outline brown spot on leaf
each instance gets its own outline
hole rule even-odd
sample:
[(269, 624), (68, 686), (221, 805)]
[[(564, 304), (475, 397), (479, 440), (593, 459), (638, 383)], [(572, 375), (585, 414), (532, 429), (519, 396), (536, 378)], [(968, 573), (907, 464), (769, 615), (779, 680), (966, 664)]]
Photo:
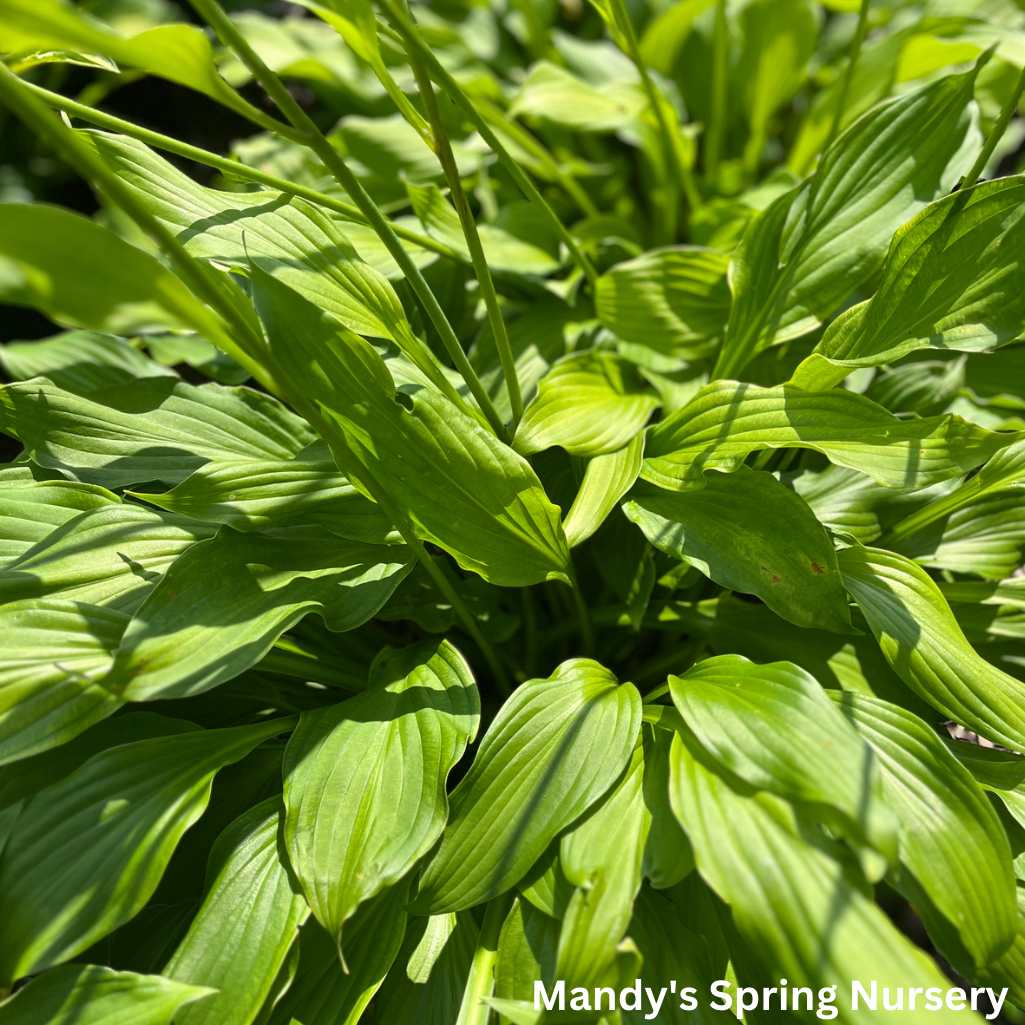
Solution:
[(814, 561), (810, 561), (810, 567), (812, 571), (815, 575), (824, 575), (826, 572), (826, 568)]
[(772, 583), (777, 584), (781, 582), (781, 578), (773, 573), (772, 579)]

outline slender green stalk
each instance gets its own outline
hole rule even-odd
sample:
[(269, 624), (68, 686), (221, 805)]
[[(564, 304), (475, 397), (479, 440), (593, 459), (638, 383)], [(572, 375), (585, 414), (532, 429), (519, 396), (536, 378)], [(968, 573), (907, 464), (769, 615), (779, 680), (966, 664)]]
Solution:
[(572, 594), (578, 617), (582, 647), (585, 655), (593, 655), (595, 647), (595, 635), (589, 607), (578, 583), (574, 580), (572, 587)]
[[(308, 201), (359, 223), (368, 224), (367, 220), (357, 207), (324, 193), (259, 170), (239, 162), (142, 127), (31, 83), (22, 83), (53, 108), (60, 110), (98, 127), (114, 131), (159, 149), (216, 169), (226, 176), (243, 179)], [(445, 244), (427, 236), (393, 224), (396, 235), (423, 248), (451, 259), (466, 263), (465, 256)]]
[(827, 149), (839, 133), (855, 69), (868, 29), (869, 0), (861, 0), (858, 21), (855, 35), (852, 41), (850, 53), (838, 97), (836, 110), (829, 134), (823, 146), (823, 152)]
[(523, 402), (514, 359), (508, 335), (493, 282), (474, 218), (465, 195), (447, 132), (441, 117), (433, 86), (421, 61), (411, 55), (410, 61), (427, 113), (436, 149), (466, 240), (475, 274), (484, 300), (510, 399), (513, 433), (523, 413)]
[(1025, 69), (1024, 67), (1017, 84), (1011, 96), (1005, 104), (991, 130), (982, 150), (961, 185), (961, 190), (966, 190), (972, 187), (976, 182), (988, 163), (999, 141), (1016, 111), (1023, 92), (1025, 88)]
[(638, 69), (650, 105), (655, 116), (663, 145), (667, 176), (664, 188), (665, 201), (663, 212), (666, 225), (665, 230), (671, 241), (675, 241), (678, 218), (677, 205), (680, 198), (676, 187), (678, 182), (682, 185), (689, 206), (693, 209), (700, 205), (700, 197), (689, 170), (680, 158), (680, 154), (665, 112), (664, 101), (653, 81), (641, 54), (640, 48), (633, 25), (625, 6), (624, 0), (612, 0), (617, 25), (627, 43), (628, 55)]
[[(279, 78), (258, 56), (215, 0), (191, 0), (192, 4), (214, 29), (224, 44), (231, 48), (293, 126), (300, 140), (316, 154), (355, 203), (397, 263), (436, 329), (447, 352), (472, 393), (488, 422), (499, 437), (506, 437), (505, 428), (491, 400), (466, 356), (444, 312), (430, 288), (396, 235), (390, 223), (334, 148), (292, 96)], [(447, 392), (447, 386), (435, 381)], [(420, 368), (430, 373), (427, 367)]]
[(0, 63), (0, 101), (40, 137), (52, 145), (82, 177), (120, 208), (164, 251), (187, 286), (215, 312), (217, 333), (213, 340), (262, 384), (276, 394), (280, 394), (279, 386), (257, 357), (263, 351), (263, 341), (257, 328), (213, 277), (213, 272), (189, 255), (173, 233), (154, 217), (130, 190), (85, 143), (52, 112), (16, 75)]
[(729, 56), (729, 40), (726, 16), (726, 0), (717, 0), (713, 32), (711, 99), (709, 122), (705, 134), (705, 177), (711, 184), (716, 178), (722, 153), (726, 113), (728, 60)]
[(597, 274), (591, 262), (580, 249), (575, 240), (530, 179), (501, 143), (486, 120), (422, 39), (415, 25), (409, 20), (401, 6), (393, 0), (380, 0), (380, 4), (393, 26), (400, 35), (407, 50), (424, 64), (435, 83), (456, 103), (509, 172), (525, 196), (542, 209), (586, 278), (593, 292), (597, 284)]
[(513, 896), (510, 891), (493, 899), (488, 903), (471, 964), (470, 971), (456, 1025), (487, 1025), (492, 1009), (482, 1000), (493, 993), (495, 984), (494, 973), (500, 935), (502, 927), (511, 907)]

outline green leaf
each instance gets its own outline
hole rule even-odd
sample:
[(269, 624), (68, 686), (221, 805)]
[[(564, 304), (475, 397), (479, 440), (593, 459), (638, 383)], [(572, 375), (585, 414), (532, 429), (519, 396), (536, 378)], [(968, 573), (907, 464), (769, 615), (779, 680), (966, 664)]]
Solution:
[(397, 295), (386, 278), (363, 261), (345, 233), (345, 223), (304, 200), (268, 190), (247, 193), (225, 192), (202, 187), (140, 142), (121, 136), (91, 131), (83, 134), (117, 175), (136, 192), (152, 214), (174, 232), (190, 254), (247, 273), (251, 262), (296, 290), (357, 333), (395, 340), (403, 348), (419, 351), (420, 343), (414, 338)]
[(649, 103), (638, 82), (617, 80), (594, 87), (567, 69), (543, 60), (533, 65), (514, 100), (509, 112), (511, 116), (537, 117), (574, 130), (588, 132), (609, 132), (619, 130), (626, 121), (641, 114)]
[(984, 660), (970, 646), (938, 587), (921, 568), (902, 556), (874, 548), (849, 548), (837, 554), (845, 585), (862, 609), (885, 657), (900, 678), (919, 696), (955, 721), (988, 738), (1016, 750), (1025, 750), (1025, 685)]
[(816, 351), (843, 369), (891, 363), (919, 348), (977, 351), (991, 349), (1017, 338), (1025, 327), (1025, 300), (1015, 283), (1020, 277), (1025, 254), (1025, 178), (1017, 177), (985, 182), (935, 202), (897, 232), (890, 247), (880, 284), (872, 299), (849, 310), (831, 324)]
[[(149, 376), (176, 376), (173, 372), (148, 357), (123, 339), (86, 330), (75, 330), (31, 342), (13, 342), (0, 347), (0, 362), (9, 377), (15, 380), (24, 380), (44, 375), (61, 388), (81, 395)], [(66, 286), (61, 282), (62, 293)]]
[[(867, 1024), (875, 1016), (861, 1003), (859, 1011), (851, 1011), (850, 980), (875, 980), (880, 990), (914, 986), (948, 988), (944, 976), (890, 922), (884, 912), (847, 879), (843, 865), (828, 855), (808, 833), (802, 833), (787, 804), (764, 793), (753, 796), (733, 787), (703, 764), (678, 735), (673, 741), (670, 797), (674, 808), (693, 845), (697, 867), (712, 889), (731, 907), (733, 922), (771, 979), (788, 978), (790, 986), (809, 986), (816, 990), (836, 986), (835, 1001), (842, 1022)], [(940, 1009), (936, 1022), (953, 1022), (956, 1013)]]
[(730, 277), (733, 300), (727, 334), (714, 376), (732, 376), (762, 349), (815, 328), (878, 270), (894, 231), (933, 200), (949, 191), (975, 154), (973, 92), (977, 68), (963, 74), (946, 77), (871, 110), (846, 129), (824, 153), (815, 173), (797, 188), (779, 198), (749, 226), (731, 262)]
[(690, 403), (648, 430), (641, 478), (667, 489), (682, 490), (701, 482), (701, 469), (716, 467), (732, 469), (754, 450), (800, 447), (822, 452), (834, 463), (864, 472), (885, 487), (914, 491), (965, 473), (1016, 438), (988, 432), (954, 415), (902, 422), (870, 400), (848, 391), (810, 392), (788, 385), (767, 388), (720, 380), (701, 389)]
[(95, 605), (130, 614), (134, 612), (152, 589), (160, 574), (194, 543), (212, 536), (216, 528), (171, 514), (127, 504), (110, 504), (82, 512), (56, 529), (0, 571), (0, 603), (47, 597)]
[(527, 408), (517, 430), (514, 443), (517, 450), (526, 455), (557, 445), (578, 456), (598, 456), (613, 453), (623, 448), (642, 430), (659, 401), (633, 365), (609, 353), (587, 352), (569, 356), (557, 362), (539, 382), (537, 396)]
[[(195, 329), (215, 340), (223, 333), (217, 318), (191, 294), (184, 284), (151, 255), (130, 244), (109, 229), (70, 211), (42, 204), (0, 204), (0, 297), (5, 302), (36, 308), (61, 325), (121, 333), (172, 327)], [(0, 24), (4, 10), (14, 0), (0, 0)]]
[(983, 747), (979, 744), (949, 741), (947, 745), (948, 749), (971, 774), (974, 780), (985, 790), (997, 795), (1015, 820), (1020, 824), (1025, 824), (1025, 759), (1014, 753)]
[[(833, 692), (842, 712), (871, 746), (881, 767), (884, 798), (900, 820), (899, 853), (902, 871), (898, 882), (906, 886), (905, 870), (918, 885), (908, 893), (937, 943), (943, 949), (943, 932), (953, 927), (977, 968), (989, 964), (1006, 951), (1016, 934), (1017, 908), (1010, 847), (999, 818), (979, 786), (944, 745), (933, 729), (909, 712), (876, 698)], [(947, 921), (934, 924), (935, 911)]]
[(102, 720), (52, 750), (44, 751), (0, 769), (0, 809), (8, 807), (63, 779), (95, 755), (112, 747), (141, 740), (197, 731), (202, 728), (195, 723), (149, 712), (127, 711), (123, 714)]
[(339, 632), (356, 628), (376, 614), (412, 566), (405, 547), (361, 545), (339, 539), (316, 528), (296, 528), (240, 534), (227, 527), (174, 563), (128, 625), (107, 683), (133, 701), (189, 696), (210, 689), (248, 669), (267, 653), (279, 636), (310, 611), (317, 611), (331, 630)]
[(584, 658), (564, 662), (549, 679), (523, 683), (503, 706), (482, 741), (471, 769), (452, 792), (452, 813), (438, 850), (425, 869), (413, 911), (432, 914), (469, 908), (508, 890), (524, 875), (558, 833), (574, 821), (610, 788), (628, 763), (640, 725), (640, 697), (632, 684), (617, 685), (616, 678), (599, 664)]
[(280, 797), (272, 797), (246, 812), (223, 832), (211, 853), (209, 889), (193, 923), (161, 974), (172, 980), (216, 989), (216, 995), (176, 1016), (176, 1025), (247, 1025), (255, 1019), (309, 911), (289, 871), (282, 833), (284, 816)]
[(495, 969), (495, 998), (502, 1000), (533, 1000), (534, 981), (540, 978), (550, 990), (554, 980), (559, 930), (559, 922), (538, 910), (532, 904), (517, 898), (503, 926), (500, 936)]
[(563, 524), (569, 546), (574, 547), (591, 537), (603, 523), (622, 497), (634, 484), (640, 471), (643, 459), (645, 435), (641, 431), (627, 445), (615, 452), (591, 458), (588, 462), (580, 486)]
[(17, 437), (37, 464), (66, 472), (76, 478), (114, 488), (156, 480), (175, 485), (209, 461), (270, 460), (290, 459), (315, 438), (307, 425), (271, 396), (244, 388), (229, 388), (214, 384), (193, 386), (174, 378), (145, 378), (86, 398), (61, 389), (42, 378), (0, 387), (0, 429)]
[(642, 882), (642, 861), (651, 820), (643, 795), (645, 766), (644, 749), (639, 735), (624, 775), (616, 786), (601, 803), (594, 805), (585, 819), (560, 837), (559, 864), (568, 881), (578, 887), (587, 887), (593, 874), (600, 871), (607, 882), (615, 881), (627, 894), (626, 903), (631, 904)]
[(803, 500), (768, 473), (752, 470), (742, 465), (730, 473), (706, 472), (702, 489), (671, 493), (651, 486), (634, 488), (623, 507), (627, 516), (639, 525), (647, 538), (658, 549), (693, 566), (724, 587), (758, 596), (777, 614), (801, 626), (850, 632), (850, 617), (831, 539)]
[(999, 580), (1014, 573), (1025, 560), (1025, 507), (1022, 488), (1015, 487), (989, 493), (957, 509), (891, 547), (924, 566)]
[(997, 452), (975, 475), (964, 481), (951, 493), (912, 513), (900, 521), (886, 533), (891, 544), (912, 536), (915, 532), (984, 496), (1025, 480), (1025, 439), (1021, 439)]
[[(514, 235), (495, 224), (482, 223), (477, 228), (487, 263), (492, 270), (525, 275), (543, 276), (558, 270), (559, 262), (544, 249)], [(471, 257), (457, 212), (436, 184), (419, 185), (406, 181), (405, 186), (414, 212), (428, 234), (451, 247), (469, 262)]]
[(209, 997), (210, 990), (174, 982), (159, 976), (117, 972), (98, 966), (67, 965), (55, 969), (32, 981), (0, 1005), (0, 1025), (93, 1025), (116, 1025), (129, 1021), (134, 1025), (168, 1025), (181, 1007)]
[(479, 930), (471, 912), (453, 914), (414, 919), (408, 929), (394, 969), (388, 975), (375, 1001), (376, 1012), (382, 1021), (402, 1022), (406, 1025), (435, 1025), (457, 1021), (476, 946)]
[(814, 678), (788, 661), (759, 666), (740, 656), (728, 655), (702, 660), (680, 677), (669, 676), (670, 692), (678, 710), (703, 747), (717, 762), (752, 786), (792, 802), (805, 803), (858, 844), (869, 844), (892, 861), (896, 854), (896, 823), (883, 802), (881, 772), (871, 749), (843, 717)]
[(642, 730), (644, 758), (643, 798), (650, 821), (642, 858), (642, 873), (656, 889), (666, 889), (674, 886), (687, 876), (694, 868), (693, 854), (688, 840), (675, 817), (669, 802), (670, 756), (672, 734), (664, 729), (649, 728)]
[[(436, 392), (420, 387), (409, 397), (412, 413), (397, 401), (392, 377), (377, 352), (358, 336), (339, 330), (336, 324), (295, 292), (253, 266), (255, 302), (267, 332), (272, 353), (295, 388), (345, 432), (346, 443), (387, 494), (411, 520), (417, 535), (446, 549), (463, 568), (479, 573), (486, 581), (503, 586), (523, 586), (549, 579), (568, 579), (569, 555), (557, 508), (548, 499), (528, 462)], [(344, 467), (355, 484), (358, 468)]]
[(0, 857), (0, 982), (7, 986), (15, 979), (73, 956), (136, 914), (151, 896), (182, 834), (203, 813), (213, 778), (219, 768), (241, 759), (258, 744), (289, 726), (281, 720), (252, 727), (191, 733), (122, 745), (94, 756), (74, 773), (28, 800)]
[(603, 325), (623, 340), (646, 346), (658, 352), (683, 358), (693, 358), (709, 354), (713, 340), (721, 336), (728, 318), (731, 300), (726, 275), (729, 257), (714, 250), (691, 246), (676, 246), (651, 250), (636, 258), (616, 265), (599, 278), (595, 297), (596, 313)]
[(380, 986), (399, 952), (405, 931), (407, 917), (404, 908), (408, 893), (408, 883), (403, 881), (366, 903), (356, 912), (349, 926), (348, 937), (351, 950), (345, 973), (339, 960), (337, 943), (314, 919), (310, 918), (300, 932), (299, 968), (292, 985), (270, 1013), (266, 1025), (357, 1025), (362, 1013)]
[(815, 50), (820, 20), (818, 7), (807, 0), (756, 0), (741, 9), (738, 20), (743, 43), (738, 58), (738, 67), (744, 69), (740, 84), (741, 102), (748, 118), (749, 136), (744, 151), (744, 163), (749, 168), (757, 168), (768, 137), (771, 119), (778, 109), (790, 100), (804, 82), (807, 65)]
[(7, 485), (0, 500), (0, 567), (16, 559), (45, 538), (57, 528), (85, 511), (121, 503), (117, 496), (101, 488), (76, 482), (32, 482)]
[(158, 507), (196, 519), (224, 524), (240, 531), (313, 523), (340, 537), (369, 544), (398, 543), (401, 539), (383, 512), (354, 488), (329, 460), (315, 461), (298, 458), (290, 460), (207, 463), (165, 494), (129, 493)]
[(287, 747), (283, 769), (286, 808), (285, 837), (291, 861), (316, 917), (343, 948), (343, 925), (363, 902), (402, 879), (439, 838), (449, 812), (445, 781), (477, 731), (480, 701), (470, 670), (460, 654), (447, 641), (426, 641), (405, 649), (387, 651), (375, 664), (367, 691), (345, 702), (304, 713)]
[(57, 0), (0, 0), (0, 51), (14, 53), (44, 49), (68, 50), (85, 54), (98, 54), (112, 59), (120, 65), (136, 68), (198, 91), (245, 117), (261, 114), (237, 94), (218, 74), (209, 40), (197, 26), (178, 23), (153, 27), (127, 38), (94, 17), (84, 16), (75, 6)]
[(88, 604), (51, 598), (8, 603), (0, 607), (0, 765), (64, 744), (94, 723), (113, 713), (124, 700), (108, 688), (104, 681), (129, 618), (126, 614)]

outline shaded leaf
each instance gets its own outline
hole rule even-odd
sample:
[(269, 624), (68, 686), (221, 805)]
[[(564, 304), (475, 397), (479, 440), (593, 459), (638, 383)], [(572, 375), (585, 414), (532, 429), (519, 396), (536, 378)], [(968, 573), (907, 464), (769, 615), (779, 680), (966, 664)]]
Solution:
[(278, 637), (310, 611), (317, 611), (331, 630), (338, 632), (355, 628), (374, 616), (412, 566), (405, 546), (358, 545), (308, 527), (241, 534), (226, 528), (176, 562), (137, 611), (122, 639), (108, 683), (133, 701), (180, 697), (207, 691), (253, 665), (267, 653)]
[(802, 498), (783, 486), (770, 474), (739, 466), (733, 473), (705, 472), (703, 488), (675, 493), (645, 486), (634, 488), (623, 507), (627, 516), (638, 524), (650, 542), (660, 550), (695, 567), (723, 587), (757, 595), (778, 614), (799, 625), (843, 632), (850, 631), (850, 618), (831, 540)]
[(0, 1024), (5, 1025), (106, 1025), (116, 1025), (129, 1020), (135, 1025), (168, 1025), (181, 1007), (209, 997), (211, 990), (174, 982), (159, 976), (116, 972), (101, 966), (66, 965), (55, 969), (34, 980), (0, 1005)]
[(253, 747), (287, 728), (288, 722), (282, 721), (222, 731), (203, 731), (127, 744), (99, 753), (67, 777), (28, 800), (0, 857), (0, 980), (7, 986), (15, 979), (71, 957), (136, 914), (151, 896), (182, 834), (203, 813), (213, 778), (220, 767), (243, 758)]

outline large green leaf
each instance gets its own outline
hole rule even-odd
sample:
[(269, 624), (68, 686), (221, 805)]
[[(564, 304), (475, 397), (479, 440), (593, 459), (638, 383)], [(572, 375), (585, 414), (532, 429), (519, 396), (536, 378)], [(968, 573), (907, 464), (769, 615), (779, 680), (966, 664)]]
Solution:
[(475, 735), (479, 718), (479, 696), (468, 666), (448, 641), (429, 641), (387, 653), (375, 665), (367, 691), (345, 702), (304, 713), (287, 749), (283, 768), (286, 810), (285, 833), (289, 855), (313, 911), (341, 948), (343, 925), (360, 904), (400, 880), (437, 841), (447, 819), (448, 803), (445, 785), (448, 774)]
[(251, 727), (190, 733), (122, 745), (97, 754), (76, 771), (28, 800), (0, 857), (0, 983), (8, 985), (15, 979), (73, 956), (136, 914), (151, 896), (182, 834), (201, 815), (207, 803), (213, 776), (223, 766), (239, 760), (258, 744), (289, 727), (286, 721), (276, 721)]
[(79, 513), (0, 570), (0, 603), (48, 598), (91, 604), (130, 614), (137, 609), (165, 569), (196, 542), (212, 537), (217, 527), (159, 511), (128, 504), (110, 504)]
[(169, 979), (218, 990), (215, 996), (176, 1015), (176, 1025), (249, 1025), (255, 1018), (297, 936), (298, 927), (310, 912), (288, 867), (282, 833), (284, 815), (280, 797), (272, 797), (246, 812), (223, 832), (212, 851), (208, 873), (209, 889), (190, 929), (162, 972)]
[(413, 335), (395, 291), (386, 278), (363, 261), (346, 235), (345, 223), (304, 200), (273, 191), (225, 192), (202, 187), (140, 142), (106, 133), (90, 132), (85, 135), (110, 167), (137, 193), (153, 215), (175, 233), (190, 254), (247, 272), (250, 262), (288, 284), (357, 333), (391, 339), (411, 353), (422, 355), (423, 346)]
[(680, 490), (700, 484), (702, 468), (719, 467), (730, 469), (755, 450), (801, 447), (824, 453), (832, 462), (861, 471), (885, 487), (916, 490), (967, 472), (1013, 440), (1014, 436), (994, 434), (955, 416), (902, 421), (868, 399), (845, 390), (813, 392), (786, 385), (767, 388), (721, 380), (705, 387), (685, 406), (648, 430), (641, 477), (664, 488)]
[[(1002, 826), (986, 795), (928, 725), (909, 712), (888, 703), (861, 695), (836, 695), (841, 710), (874, 750), (881, 766), (884, 798), (900, 819), (899, 856), (902, 867), (919, 884), (908, 893), (941, 949), (945, 947), (943, 931), (953, 926), (976, 967), (986, 966), (1006, 951), (1015, 936), (1018, 916), (1010, 848)], [(947, 921), (934, 924), (936, 911)], [(901, 884), (909, 883), (901, 872)]]
[(127, 711), (123, 714), (104, 719), (57, 747), (7, 765), (0, 769), (0, 809), (6, 808), (59, 781), (81, 766), (93, 756), (109, 748), (140, 740), (196, 731), (202, 728), (195, 723), (147, 711), (139, 712)]
[(1012, 749), (1025, 751), (1025, 685), (980, 657), (969, 644), (938, 587), (919, 566), (902, 556), (878, 549), (856, 547), (837, 553), (845, 585), (858, 603), (878, 641), (884, 655), (897, 674), (915, 693), (958, 723)]
[(408, 892), (408, 883), (403, 881), (359, 907), (350, 924), (348, 934), (350, 953), (345, 972), (340, 962), (336, 940), (325, 931), (315, 919), (310, 918), (301, 930), (299, 964), (295, 979), (283, 997), (268, 1015), (268, 1025), (357, 1025), (364, 1010), (380, 986), (399, 952), (405, 931), (407, 918), (404, 908)]
[[(253, 284), (257, 307), (266, 329), (272, 352), (296, 392), (345, 432), (346, 445), (412, 522), (419, 536), (448, 550), (463, 567), (481, 574), (489, 582), (507, 586), (523, 586), (550, 578), (568, 579), (569, 552), (558, 514), (526, 461), (433, 390), (421, 387), (404, 396), (413, 407), (411, 412), (397, 401), (394, 383), (379, 353), (357, 336), (339, 329), (336, 323), (295, 292), (253, 266)], [(359, 467), (344, 466), (356, 485)]]
[(129, 37), (122, 35), (94, 17), (89, 17), (72, 5), (58, 0), (0, 0), (0, 50), (13, 53), (52, 50), (102, 55), (129, 67), (134, 67), (196, 90), (245, 116), (259, 112), (239, 96), (218, 74), (209, 40), (197, 26), (179, 23), (158, 26)]
[(311, 611), (318, 612), (332, 631), (354, 629), (375, 615), (413, 565), (403, 546), (362, 545), (340, 539), (317, 528), (296, 527), (241, 534), (226, 527), (178, 560), (164, 576), (159, 586), (141, 606), (125, 632), (107, 683), (132, 700), (179, 697), (205, 691), (241, 673), (263, 657), (282, 633)]
[[(809, 986), (830, 996), (832, 986), (839, 1022), (868, 1025), (876, 1017), (861, 1000), (857, 1011), (851, 1009), (851, 980), (872, 981), (892, 992), (910, 986), (948, 988), (945, 977), (893, 926), (880, 908), (847, 880), (843, 864), (832, 857), (800, 827), (786, 803), (766, 794), (751, 795), (733, 787), (699, 760), (679, 736), (674, 740), (670, 797), (675, 810), (692, 843), (698, 869), (714, 891), (730, 906), (735, 925), (771, 979), (788, 978), (790, 986)], [(941, 1009), (931, 1020), (953, 1023), (956, 1013)]]
[[(221, 335), (218, 319), (190, 293), (184, 284), (151, 255), (135, 247), (109, 229), (71, 211), (42, 204), (0, 204), (0, 297), (6, 302), (34, 307), (61, 325), (122, 333), (172, 327), (195, 329), (215, 340)], [(3, 0), (0, 15), (1, 24), (8, 0)]]
[(605, 793), (627, 765), (640, 727), (640, 696), (631, 683), (618, 685), (615, 677), (594, 661), (576, 658), (562, 664), (548, 680), (532, 680), (520, 686), (499, 712), (481, 743), (470, 771), (452, 792), (452, 814), (438, 850), (425, 869), (413, 909), (420, 914), (466, 909), (510, 889), (527, 871), (553, 839)]
[(596, 313), (603, 325), (623, 340), (647, 346), (659, 352), (686, 357), (705, 355), (712, 340), (722, 334), (729, 315), (730, 297), (726, 276), (729, 257), (714, 250), (688, 246), (678, 246), (651, 250), (636, 258), (616, 265), (599, 278), (595, 297)]
[(44, 539), (56, 528), (87, 510), (119, 503), (118, 497), (102, 488), (76, 482), (31, 482), (23, 485), (12, 484), (5, 487), (0, 502), (0, 566), (6, 565)]
[(400, 538), (380, 508), (361, 495), (338, 471), (331, 461), (292, 460), (210, 463), (196, 471), (170, 491), (162, 494), (131, 492), (134, 496), (165, 509), (197, 519), (225, 524), (239, 531), (294, 525), (301, 523), (318, 525), (341, 537), (370, 544), (397, 542)]
[(627, 516), (638, 524), (650, 542), (660, 550), (699, 569), (718, 584), (737, 591), (755, 594), (779, 615), (799, 625), (843, 632), (851, 631), (847, 602), (830, 537), (803, 500), (769, 474), (740, 466), (733, 473), (706, 472), (702, 489), (674, 493), (650, 486), (635, 487), (622, 507)]
[(181, 984), (158, 976), (118, 972), (99, 966), (68, 965), (53, 970), (34, 980), (0, 1005), (0, 1025), (121, 1025), (124, 1021), (137, 1025), (168, 1025), (181, 1007), (210, 996), (210, 989)]
[(66, 472), (78, 479), (112, 488), (158, 480), (175, 485), (208, 461), (287, 460), (315, 439), (308, 426), (271, 396), (244, 388), (229, 388), (214, 384), (194, 386), (174, 378), (145, 378), (86, 398), (58, 388), (43, 378), (4, 386), (0, 390), (0, 429), (17, 437), (37, 464)]
[(881, 776), (873, 751), (842, 716), (812, 676), (788, 661), (759, 666), (738, 655), (726, 655), (703, 660), (680, 677), (668, 677), (674, 704), (705, 750), (727, 769), (755, 787), (794, 802), (805, 802), (858, 843), (868, 843), (892, 860), (896, 854), (896, 823), (884, 804)]
[(977, 351), (991, 349), (1017, 338), (1025, 327), (1025, 299), (1016, 286), (1025, 256), (1025, 178), (1017, 177), (985, 182), (934, 203), (896, 233), (887, 257), (880, 284), (872, 299), (849, 310), (830, 325), (816, 352), (840, 365), (837, 377), (854, 367), (891, 363), (915, 349), (932, 348)]
[[(12, 379), (20, 381), (44, 375), (64, 390), (85, 394), (125, 383), (138, 377), (155, 376), (175, 376), (174, 371), (151, 359), (124, 339), (87, 330), (72, 330), (44, 339), (28, 342), (13, 342), (0, 347), (0, 364)], [(195, 335), (181, 335), (183, 339), (195, 340)], [(61, 290), (62, 296), (66, 286), (62, 281)], [(210, 343), (203, 341), (203, 345), (210, 347)]]
[(731, 263), (730, 276), (733, 300), (725, 341), (715, 373), (719, 378), (735, 375), (760, 349), (815, 328), (878, 269), (894, 231), (935, 198), (949, 191), (971, 160), (975, 144), (972, 101), (976, 70), (947, 77), (871, 110), (846, 129), (825, 152), (814, 175), (776, 201), (750, 225)]
[(569, 356), (558, 362), (538, 383), (538, 395), (527, 408), (516, 432), (515, 447), (520, 453), (529, 454), (557, 445), (578, 456), (598, 456), (612, 453), (624, 447), (645, 425), (659, 401), (633, 365), (609, 353), (588, 352)]
[(0, 764), (29, 756), (64, 743), (116, 710), (124, 699), (106, 686), (105, 678), (113, 662), (113, 656), (129, 619), (127, 614), (83, 603), (51, 598), (10, 603), (0, 607)]

